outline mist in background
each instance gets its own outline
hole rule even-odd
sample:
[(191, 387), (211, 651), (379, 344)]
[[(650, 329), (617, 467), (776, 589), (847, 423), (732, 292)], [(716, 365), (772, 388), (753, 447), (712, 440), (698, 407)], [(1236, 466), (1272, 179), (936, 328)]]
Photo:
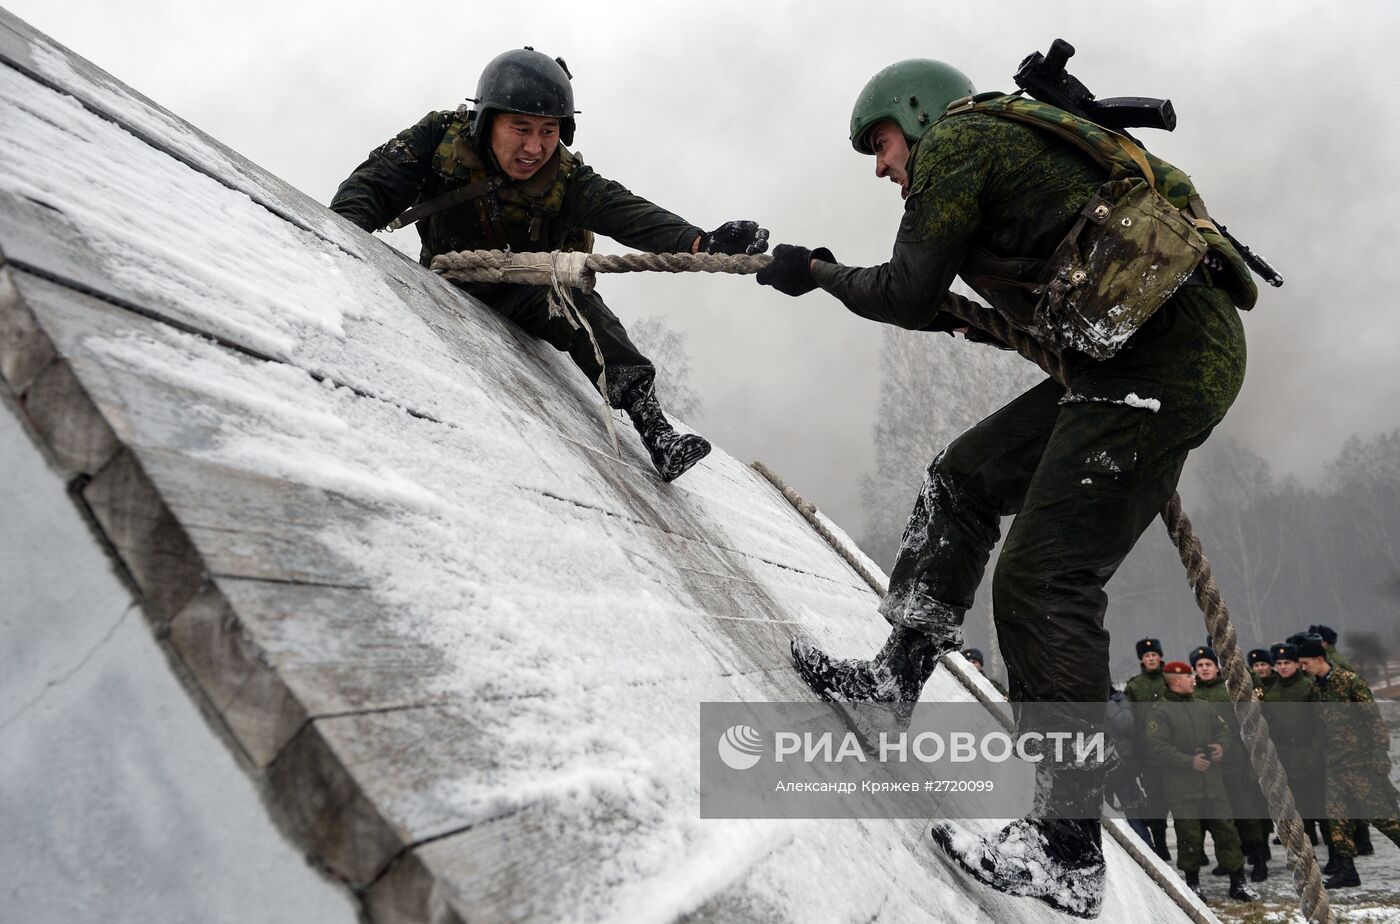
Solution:
[[(1267, 465), (1267, 491), (1284, 486), (1321, 497), (1338, 486), (1334, 464), (1353, 435), (1365, 444), (1400, 427), (1400, 309), (1393, 291), (1398, 206), (1392, 154), (1400, 137), (1400, 68), (1393, 46), (1400, 29), (1400, 6), (1382, 3), (1246, 3), (1177, 9), (1087, 3), (686, 4), (598, 3), (469, 4), (123, 2), (15, 0), (9, 10), (322, 203), (368, 151), (433, 109), (452, 108), (474, 92), (479, 69), (499, 51), (528, 44), (569, 61), (580, 113), (575, 147), (599, 172), (708, 229), (732, 218), (757, 218), (781, 241), (829, 247), (844, 264), (870, 265), (887, 259), (902, 210), (896, 186), (873, 176), (873, 159), (855, 154), (846, 138), (851, 102), (871, 74), (902, 57), (935, 57), (957, 65), (982, 89), (1013, 89), (1010, 75), (1024, 56), (1063, 36), (1079, 49), (1069, 68), (1097, 94), (1171, 97), (1181, 122), (1176, 133), (1140, 132), (1153, 152), (1190, 172), (1215, 216), (1275, 265), (1288, 281), (1245, 317), (1251, 364), (1243, 392), (1215, 439)], [(741, 458), (763, 460), (871, 548), (902, 527), (899, 493), (911, 504), (932, 451), (961, 424), (983, 417), (1031, 375), (1010, 358), (936, 334), (888, 334), (819, 291), (794, 300), (739, 277), (606, 277), (600, 291), (625, 322), (660, 319), (650, 335), (679, 349), (689, 364), (682, 385), (694, 394), (690, 424)], [(927, 381), (928, 431), (916, 436), (917, 415), (906, 415), (906, 452), (894, 466), (877, 461), (875, 437), (890, 341), (910, 338), (904, 353), (948, 367)], [(1184, 581), (1153, 597), (1161, 573), (1149, 575), (1110, 617), (1118, 652), (1158, 608), (1186, 641), (1200, 635)], [(1193, 512), (1212, 497), (1195, 462), (1182, 492)], [(1325, 503), (1290, 528), (1350, 530), (1347, 517), (1324, 518)], [(1359, 604), (1340, 602), (1313, 620), (1344, 624)], [(416, 255), (415, 232), (386, 236)], [(1143, 568), (1136, 553), (1120, 582)], [(1279, 606), (1281, 585), (1258, 606)], [(1279, 569), (1297, 575), (1301, 562), (1284, 560)], [(1202, 523), (1208, 553), (1217, 541)]]

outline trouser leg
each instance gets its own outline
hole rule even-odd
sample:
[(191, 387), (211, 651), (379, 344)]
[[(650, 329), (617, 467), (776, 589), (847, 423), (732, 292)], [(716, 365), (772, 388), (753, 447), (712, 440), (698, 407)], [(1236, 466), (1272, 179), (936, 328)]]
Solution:
[(1371, 826), (1382, 833), (1398, 847), (1400, 847), (1400, 820), (1395, 817), (1380, 819), (1369, 819)]
[(1210, 833), (1217, 861), (1226, 871), (1231, 873), (1240, 871), (1244, 865), (1244, 858), (1239, 833), (1233, 821), (1226, 816), (1230, 810), (1227, 802), (1217, 802), (1204, 814), (1217, 816), (1204, 818), (1201, 825)]
[(1063, 388), (1049, 379), (1026, 392), (954, 440), (931, 464), (906, 528), (880, 611), (890, 623), (935, 634), (949, 623), (960, 624), (980, 582), (991, 551), (1000, 534), (1000, 518), (1018, 509), (1056, 420)]
[(1192, 818), (1182, 818), (1173, 810), (1173, 826), (1176, 834), (1177, 846), (1177, 866), (1185, 873), (1194, 873), (1199, 871), (1203, 861), (1204, 833), (1201, 820)]
[(1062, 407), (1057, 422), (999, 558), (993, 582), (994, 614), (1000, 646), (1012, 680), (1012, 698), (1038, 701), (1099, 702), (1107, 699), (1110, 683), (1108, 670), (1109, 636), (1102, 623), (1107, 602), (1103, 588), (1146, 528), (1172, 495), (1187, 450), (1163, 453), (1151, 443), (1159, 436), (1156, 417), (1146, 409), (1119, 404), (1085, 403)]
[(622, 322), (613, 314), (597, 293), (572, 292), (574, 305), (588, 325), (588, 330), (564, 316), (550, 314), (548, 286), (489, 285), (469, 287), (468, 291), (531, 335), (569, 354), (575, 364), (596, 388), (605, 369), (609, 404), (622, 408), (622, 395), (633, 386), (653, 382), (656, 372), (655, 367), (631, 341)]

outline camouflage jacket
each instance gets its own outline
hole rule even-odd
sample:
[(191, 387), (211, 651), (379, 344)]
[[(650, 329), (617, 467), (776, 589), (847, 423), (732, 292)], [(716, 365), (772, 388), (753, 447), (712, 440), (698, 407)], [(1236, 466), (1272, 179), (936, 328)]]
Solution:
[(1193, 758), (1197, 752), (1209, 753), (1209, 744), (1221, 744), (1227, 756), (1231, 748), (1230, 733), (1215, 705), (1198, 702), (1191, 694), (1179, 694), (1168, 691), (1148, 709), (1145, 741), (1149, 758), (1161, 768), (1169, 806), (1173, 811), (1202, 800), (1227, 798), (1221, 765), (1216, 763), (1204, 772), (1193, 769)]
[[(1026, 282), (1039, 276), (1090, 200), (1109, 178), (1109, 170), (1083, 150), (1044, 129), (980, 111), (936, 121), (913, 147), (909, 163), (910, 181), (904, 215), (890, 261), (877, 267), (859, 268), (818, 261), (813, 269), (816, 282), (861, 317), (914, 330), (952, 330), (966, 325), (956, 317), (962, 297), (948, 291), (958, 274), (1000, 313), (1024, 329)], [(1227, 276), (1241, 291), (1233, 297), (1242, 308), (1252, 306), (1253, 283), (1246, 270), (1236, 270), (1232, 258)], [(1185, 174), (1148, 155), (1168, 183), (1181, 187), (1181, 205), (1195, 192)], [(999, 279), (1007, 284), (988, 287), (988, 282)]]
[(1299, 669), (1290, 679), (1275, 675), (1275, 682), (1264, 692), (1265, 717), (1281, 761), (1292, 779), (1315, 774), (1319, 768), (1309, 765), (1312, 739), (1315, 733), (1315, 710), (1309, 701), (1313, 686), (1312, 678)]
[(1335, 667), (1356, 674), (1360, 675), (1348, 658), (1339, 650), (1334, 646), (1328, 646), (1326, 650), (1326, 656), (1328, 661)]
[(1167, 689), (1163, 673), (1159, 670), (1149, 672), (1145, 670), (1136, 675), (1127, 682), (1124, 688), (1124, 694), (1129, 701), (1136, 703), (1149, 703), (1160, 699)]
[(1247, 762), (1239, 735), (1238, 726), (1227, 684), (1222, 675), (1218, 674), (1215, 679), (1209, 682), (1198, 681), (1195, 688), (1194, 697), (1196, 701), (1213, 703), (1219, 705), (1218, 713), (1230, 734), (1230, 747), (1227, 748), (1223, 768), (1226, 773), (1236, 773), (1245, 769)]
[(1279, 679), (1277, 675), (1271, 673), (1268, 678), (1261, 678), (1253, 669), (1250, 672), (1251, 681), (1255, 691), (1256, 697), (1262, 701), (1267, 690), (1273, 686)]
[(1328, 705), (1319, 716), (1319, 733), (1314, 736), (1310, 744), (1315, 753), (1314, 763), (1324, 763), (1328, 770), (1360, 768), (1383, 773), (1389, 772), (1389, 731), (1375, 703), (1374, 695), (1364, 680), (1354, 673), (1334, 667), (1325, 677), (1314, 678), (1314, 685), (1309, 695), (1309, 702), (1327, 704), (1348, 704), (1347, 708)]
[(433, 112), (373, 151), (339, 187), (329, 207), (367, 231), (385, 227), (409, 207), (474, 182), (494, 186), (489, 192), (431, 215), (417, 223), (423, 246), (419, 261), (427, 266), (435, 254), (457, 250), (509, 248), (518, 252), (591, 249), (590, 231), (600, 233), (635, 249), (648, 252), (687, 252), (702, 229), (596, 173), (563, 147), (528, 181), (508, 180), (488, 151), (468, 140), (465, 110)]

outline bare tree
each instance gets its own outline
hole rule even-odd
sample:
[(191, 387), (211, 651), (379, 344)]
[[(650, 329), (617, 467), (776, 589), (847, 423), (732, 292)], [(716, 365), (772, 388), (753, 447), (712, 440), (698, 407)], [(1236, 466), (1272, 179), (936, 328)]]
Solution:
[(650, 359), (657, 368), (656, 388), (659, 399), (667, 412), (693, 425), (703, 409), (702, 401), (690, 382), (691, 366), (685, 334), (672, 328), (660, 316), (649, 316), (628, 327), (629, 336), (640, 351)]
[[(894, 562), (908, 517), (924, 479), (924, 473), (936, 454), (958, 435), (1043, 378), (1042, 372), (1019, 356), (984, 345), (963, 342), (940, 333), (913, 332), (891, 327), (885, 330), (880, 363), (881, 382), (874, 434), (875, 468), (862, 476), (861, 486), (866, 515), (866, 531), (860, 543), (868, 555), (888, 569)], [(987, 668), (1001, 667), (991, 618), (990, 599), (985, 580), (976, 605), (965, 621), (964, 633), (969, 642), (986, 648)], [(995, 551), (988, 572), (989, 576), (995, 563)]]

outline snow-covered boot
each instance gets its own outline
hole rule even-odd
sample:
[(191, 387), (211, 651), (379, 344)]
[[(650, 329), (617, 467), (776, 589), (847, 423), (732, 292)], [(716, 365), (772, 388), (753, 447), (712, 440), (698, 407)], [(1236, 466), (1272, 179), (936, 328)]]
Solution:
[(1230, 885), (1228, 893), (1229, 898), (1237, 901), (1256, 902), (1260, 900), (1260, 896), (1246, 885), (1243, 869), (1230, 873)]
[(1328, 890), (1360, 886), (1361, 881), (1353, 859), (1337, 857), (1337, 871), (1324, 881), (1324, 888)]
[(939, 821), (932, 826), (931, 835), (937, 845), (969, 875), (991, 888), (1007, 894), (1034, 898), (1061, 912), (1083, 918), (1096, 918), (1102, 905), (1105, 865), (1100, 842), (1100, 827), (1098, 821), (1057, 819), (1042, 821), (1020, 819), (988, 837), (972, 833), (949, 821)]
[(711, 452), (711, 444), (699, 435), (678, 433), (667, 419), (656, 396), (653, 383), (649, 381), (633, 387), (625, 394), (623, 405), (649, 454), (652, 462), (663, 481), (672, 482)]
[(1204, 896), (1200, 888), (1199, 871), (1194, 871), (1185, 873), (1185, 882), (1189, 890), (1204, 901)]
[(803, 633), (792, 638), (791, 647), (794, 664), (799, 674), (809, 687), (824, 699), (837, 702), (895, 704), (916, 702), (923, 687), (944, 653), (957, 647), (958, 639), (945, 648), (921, 631), (895, 626), (881, 650), (872, 660), (833, 659), (820, 649), (812, 637)]

